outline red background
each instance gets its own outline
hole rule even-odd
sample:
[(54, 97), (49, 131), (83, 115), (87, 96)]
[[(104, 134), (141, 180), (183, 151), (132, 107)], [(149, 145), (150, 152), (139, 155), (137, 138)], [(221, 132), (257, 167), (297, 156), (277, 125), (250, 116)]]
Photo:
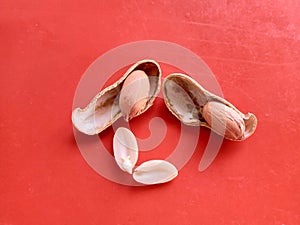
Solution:
[[(181, 224), (300, 224), (299, 138), (300, 32), (300, 1), (118, 1), (93, 1), (0, 1), (0, 91), (1, 112), (0, 117), (0, 225), (47, 224)], [(207, 170), (201, 173), (197, 169), (210, 132), (202, 127), (197, 151), (175, 180), (168, 184), (148, 187), (127, 187), (110, 182), (93, 171), (83, 159), (74, 140), (71, 119), (72, 103), (77, 84), (87, 67), (100, 55), (121, 44), (146, 39), (154, 39), (174, 42), (190, 49), (204, 59), (216, 76), (226, 98), (244, 112), (251, 111), (257, 115), (259, 122), (256, 133), (244, 142), (225, 142), (217, 158)], [(164, 108), (161, 113), (174, 124), (174, 129), (180, 125)], [(108, 129), (103, 138), (109, 147), (112, 134)], [(167, 67), (163, 67), (164, 73), (172, 70)], [(143, 119), (151, 118), (150, 112)], [(159, 110), (156, 105), (151, 111)], [(159, 152), (155, 151), (156, 156), (161, 156)]]

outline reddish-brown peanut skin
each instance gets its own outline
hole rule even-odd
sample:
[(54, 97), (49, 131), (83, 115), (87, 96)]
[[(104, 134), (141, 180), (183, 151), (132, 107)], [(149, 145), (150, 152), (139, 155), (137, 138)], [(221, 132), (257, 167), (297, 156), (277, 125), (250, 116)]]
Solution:
[(242, 117), (238, 112), (222, 103), (214, 101), (213, 101), (206, 103), (203, 109), (203, 117), (209, 125), (213, 131), (214, 130), (217, 133), (224, 136), (225, 138), (233, 140), (238, 140), (242, 138), (244, 134), (245, 130), (245, 125), (244, 121)]
[(124, 83), (121, 90), (119, 104), (121, 111), (124, 117), (127, 121), (138, 114), (141, 111), (145, 108), (148, 100), (149, 91), (150, 89), (150, 85), (148, 77), (144, 71), (139, 70), (135, 70), (128, 76), (124, 82)]

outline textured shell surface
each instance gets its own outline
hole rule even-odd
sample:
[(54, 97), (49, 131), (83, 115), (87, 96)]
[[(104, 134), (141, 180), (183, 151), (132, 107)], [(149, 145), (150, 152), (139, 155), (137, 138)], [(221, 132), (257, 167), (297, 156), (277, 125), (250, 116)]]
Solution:
[(138, 62), (131, 66), (121, 78), (113, 84), (105, 88), (95, 96), (85, 108), (75, 108), (72, 113), (72, 120), (74, 127), (83, 133), (90, 135), (98, 134), (114, 123), (118, 119), (122, 116), (120, 107), (119, 106), (119, 102), (120, 92), (124, 83), (126, 79), (133, 71), (138, 70), (144, 71), (149, 80), (150, 87), (149, 90), (149, 96), (146, 103), (144, 108), (138, 112), (135, 116), (139, 115), (146, 111), (153, 103), (160, 90), (161, 74), (161, 70), (159, 64), (155, 61), (146, 59)]
[(200, 125), (200, 120), (201, 115), (200, 110), (202, 105), (206, 103), (205, 95), (200, 93), (198, 93), (198, 87), (189, 82), (183, 77), (178, 77), (174, 76), (172, 77), (168, 76), (164, 81), (163, 86), (164, 99), (166, 104), (171, 112), (180, 120), (185, 124), (190, 125)]

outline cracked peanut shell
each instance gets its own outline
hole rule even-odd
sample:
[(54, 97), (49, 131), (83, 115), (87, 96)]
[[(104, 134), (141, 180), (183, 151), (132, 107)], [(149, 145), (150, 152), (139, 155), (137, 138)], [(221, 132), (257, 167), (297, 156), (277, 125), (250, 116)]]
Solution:
[[(235, 141), (241, 141), (251, 136), (255, 131), (257, 124), (257, 117), (252, 113), (245, 114), (241, 112), (232, 104), (226, 100), (206, 90), (192, 78), (184, 74), (175, 73), (167, 76), (164, 81), (162, 89), (164, 96), (164, 100), (167, 107), (172, 114), (184, 124), (192, 126), (203, 126), (212, 130), (216, 133), (223, 136), (227, 139)], [(225, 112), (229, 111), (229, 112), (225, 118), (229, 117), (230, 122), (233, 115), (235, 121), (234, 122), (242, 120), (241, 124), (236, 125), (236, 127), (241, 125), (240, 130), (241, 133), (235, 131), (231, 131), (238, 134), (226, 135), (226, 128), (220, 128), (219, 124), (223, 123), (222, 119), (218, 124), (219, 117), (215, 113), (223, 110)], [(223, 109), (219, 110), (215, 108), (215, 112), (211, 111), (207, 112), (206, 110), (215, 105), (224, 105)], [(208, 119), (211, 114), (215, 115), (214, 119)], [(238, 129), (231, 126), (230, 129)], [(216, 121), (218, 122), (211, 122)]]
[(161, 76), (161, 70), (159, 64), (155, 61), (146, 59), (138, 62), (131, 66), (121, 78), (113, 84), (105, 88), (94, 97), (86, 107), (82, 109), (78, 108), (74, 109), (72, 113), (72, 119), (73, 125), (81, 132), (90, 135), (98, 134), (110, 126), (118, 119), (122, 116), (122, 114), (119, 105), (119, 100), (120, 92), (124, 83), (126, 79), (133, 71), (140, 70), (144, 72), (147, 76), (149, 80), (150, 87), (149, 92), (149, 96), (145, 105), (143, 109), (139, 110), (134, 116), (135, 117), (141, 114), (147, 110), (153, 103), (160, 90)]

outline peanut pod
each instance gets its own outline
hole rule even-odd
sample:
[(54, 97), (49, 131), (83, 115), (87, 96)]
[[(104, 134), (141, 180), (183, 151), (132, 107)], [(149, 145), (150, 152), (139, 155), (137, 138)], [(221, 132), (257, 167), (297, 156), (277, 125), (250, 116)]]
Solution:
[(241, 112), (232, 104), (226, 100), (206, 90), (198, 83), (190, 77), (184, 74), (176, 73), (167, 76), (163, 83), (163, 91), (165, 104), (171, 113), (184, 124), (194, 126), (202, 126), (207, 127), (227, 139), (235, 141), (241, 141), (251, 136), (255, 131), (257, 124), (257, 119), (255, 115), (251, 113), (245, 114)]
[(117, 81), (113, 84), (107, 87), (97, 94), (90, 102), (85, 108), (75, 108), (72, 113), (72, 121), (74, 126), (81, 132), (90, 135), (98, 134), (110, 126), (118, 119), (122, 116), (119, 99), (121, 90), (126, 79), (132, 72), (139, 70), (144, 72), (147, 76), (149, 80), (148, 98), (143, 102), (142, 107), (134, 111), (135, 112), (126, 118), (130, 119), (139, 115), (146, 111), (153, 103), (155, 99), (159, 92), (160, 86), (161, 70), (159, 64), (153, 60), (143, 60), (138, 62), (131, 66), (123, 76)]

